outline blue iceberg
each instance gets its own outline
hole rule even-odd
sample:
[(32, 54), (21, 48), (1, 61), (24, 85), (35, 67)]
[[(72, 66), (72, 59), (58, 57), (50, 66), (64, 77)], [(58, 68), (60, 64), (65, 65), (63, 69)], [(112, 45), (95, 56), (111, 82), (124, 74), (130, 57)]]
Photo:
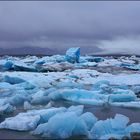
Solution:
[(78, 63), (79, 62), (80, 54), (80, 48), (71, 48), (67, 50), (66, 53), (66, 60), (71, 63), (73, 63), (77, 62)]

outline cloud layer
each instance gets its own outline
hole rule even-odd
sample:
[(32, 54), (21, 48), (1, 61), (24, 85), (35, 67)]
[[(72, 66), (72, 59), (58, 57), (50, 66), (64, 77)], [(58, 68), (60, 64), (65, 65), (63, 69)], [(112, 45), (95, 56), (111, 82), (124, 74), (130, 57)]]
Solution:
[[(129, 51), (133, 50), (137, 52), (138, 47), (133, 48), (129, 40), (133, 40), (135, 43), (139, 43), (140, 29), (139, 27), (140, 23), (140, 2), (138, 1), (133, 2), (129, 1), (124, 2), (122, 1), (98, 1), (100, 2), (94, 1), (57, 1), (40, 1), (42, 2), (36, 1), (0, 1), (0, 48), (13, 48), (28, 46), (30, 47), (47, 48), (53, 49), (58, 48), (63, 51), (70, 47), (81, 47), (83, 53), (99, 52), (100, 53), (102, 49), (105, 53), (109, 53), (113, 52), (118, 53), (123, 51), (121, 50)], [(123, 44), (125, 39), (125, 47)], [(106, 47), (109, 45), (111, 47)]]

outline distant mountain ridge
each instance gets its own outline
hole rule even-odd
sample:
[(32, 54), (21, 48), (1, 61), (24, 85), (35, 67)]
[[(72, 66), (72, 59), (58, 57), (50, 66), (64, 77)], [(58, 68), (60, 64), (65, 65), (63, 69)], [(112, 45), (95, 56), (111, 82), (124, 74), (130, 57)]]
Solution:
[(44, 48), (38, 47), (30, 47), (24, 46), (26, 47), (22, 47), (18, 48), (18, 47), (13, 48), (15, 47), (7, 48), (0, 48), (0, 55), (51, 55), (58, 54), (62, 54), (62, 51), (60, 51), (57, 49)]

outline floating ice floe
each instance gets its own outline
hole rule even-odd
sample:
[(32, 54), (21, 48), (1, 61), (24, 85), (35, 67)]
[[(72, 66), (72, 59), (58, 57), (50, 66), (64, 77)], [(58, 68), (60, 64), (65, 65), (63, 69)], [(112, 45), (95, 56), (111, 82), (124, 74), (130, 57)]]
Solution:
[(62, 108), (53, 108), (49, 109), (35, 110), (31, 110), (24, 113), (20, 113), (16, 116), (14, 117), (6, 118), (5, 121), (4, 121), (0, 124), (0, 128), (10, 129), (15, 130), (23, 131), (32, 130), (36, 128), (38, 124), (42, 121), (42, 117), (39, 117), (44, 114), (46, 116), (44, 116), (46, 119), (47, 115), (49, 116), (53, 116), (49, 114), (52, 114), (53, 112), (53, 115), (59, 111), (56, 110), (62, 111), (66, 111), (65, 110), (62, 106)]
[(137, 99), (135, 94), (130, 90), (124, 90), (114, 91), (107, 93), (108, 92), (102, 93), (104, 92), (100, 90), (94, 91), (92, 91), (80, 89), (73, 88), (75, 89), (63, 89), (57, 90), (49, 94), (48, 97), (53, 100), (58, 100), (62, 99), (66, 100), (83, 104), (98, 105), (103, 105), (107, 103), (111, 105), (114, 102), (128, 102), (135, 101)]

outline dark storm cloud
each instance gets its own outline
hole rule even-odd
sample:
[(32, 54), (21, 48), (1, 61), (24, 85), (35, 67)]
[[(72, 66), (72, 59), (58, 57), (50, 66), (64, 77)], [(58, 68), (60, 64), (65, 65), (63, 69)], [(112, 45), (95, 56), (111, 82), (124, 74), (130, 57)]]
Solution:
[[(95, 1), (77, 1), (79, 2), (70, 1), (66, 2), (62, 1), (58, 2), (54, 1), (50, 2), (44, 1), (11, 1), (13, 2), (8, 1), (4, 2), (0, 1), (0, 47), (15, 47), (32, 46), (39, 47), (56, 48), (65, 49), (69, 47), (78, 46), (82, 47), (84, 51), (90, 50), (98, 50), (97, 48), (100, 41), (103, 42), (104, 40), (111, 41), (119, 37), (128, 38), (133, 38), (140, 35), (140, 27), (139, 29), (140, 21), (140, 2), (136, 2), (128, 1), (125, 2), (119, 1), (118, 2), (112, 1), (99, 2)], [(99, 51), (103, 47), (99, 46)]]

